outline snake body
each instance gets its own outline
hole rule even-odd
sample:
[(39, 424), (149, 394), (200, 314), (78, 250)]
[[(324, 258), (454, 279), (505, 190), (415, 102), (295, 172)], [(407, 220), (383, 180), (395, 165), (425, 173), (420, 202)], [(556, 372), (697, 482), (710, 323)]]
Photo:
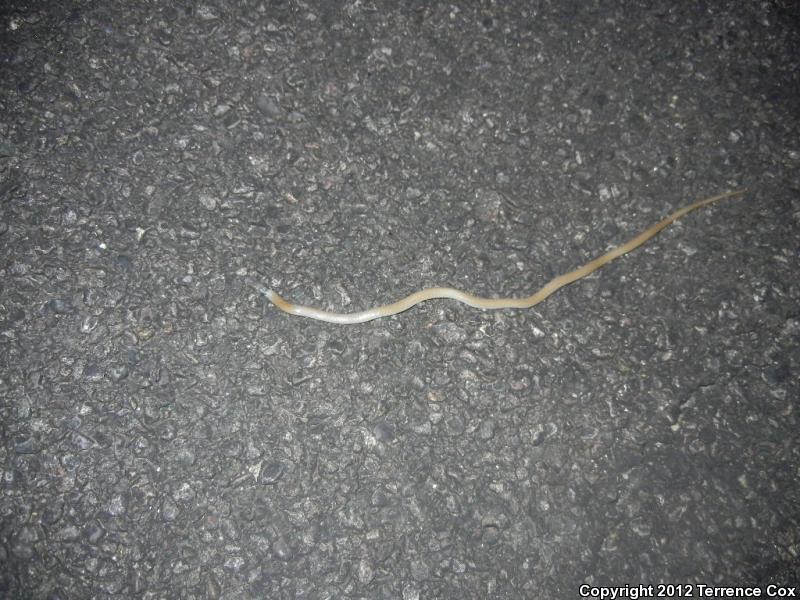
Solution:
[(743, 194), (747, 191), (743, 189), (723, 193), (697, 201), (676, 211), (661, 221), (653, 225), (628, 242), (617, 247), (605, 254), (569, 272), (556, 277), (532, 295), (519, 298), (486, 298), (473, 295), (453, 288), (443, 287), (428, 288), (411, 294), (395, 302), (359, 312), (349, 313), (330, 312), (306, 306), (291, 303), (272, 290), (267, 290), (263, 292), (276, 308), (289, 314), (337, 324), (357, 324), (401, 313), (422, 302), (433, 299), (452, 299), (475, 308), (490, 310), (503, 309), (523, 309), (530, 308), (540, 303), (560, 289), (585, 277), (614, 260), (638, 248), (674, 222), (692, 211), (724, 199)]

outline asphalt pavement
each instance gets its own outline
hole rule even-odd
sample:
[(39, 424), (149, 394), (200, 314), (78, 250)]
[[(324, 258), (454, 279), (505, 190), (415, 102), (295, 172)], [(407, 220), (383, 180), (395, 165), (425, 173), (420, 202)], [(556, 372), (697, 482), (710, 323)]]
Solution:
[[(18, 599), (506, 599), (606, 597), (728, 597), (725, 590), (785, 594), (800, 585), (800, 9), (796, 2), (372, 1), (69, 1), (8, 1), (0, 9), (0, 597)], [(450, 300), (431, 300), (401, 314), (359, 325), (336, 325), (281, 313), (263, 294), (270, 288), (295, 303), (342, 312), (365, 310), (430, 286), (449, 286), (488, 297), (520, 297), (617, 246), (691, 201), (745, 187), (748, 192), (691, 213), (643, 246), (527, 310), (482, 311)]]

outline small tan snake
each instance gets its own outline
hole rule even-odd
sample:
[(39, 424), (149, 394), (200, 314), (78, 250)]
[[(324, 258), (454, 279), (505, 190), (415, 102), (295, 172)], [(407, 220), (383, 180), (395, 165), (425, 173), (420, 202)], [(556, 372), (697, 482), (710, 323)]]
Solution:
[(622, 245), (574, 270), (556, 277), (532, 295), (520, 298), (483, 298), (453, 288), (439, 287), (425, 289), (411, 294), (393, 303), (355, 313), (341, 313), (325, 311), (289, 302), (272, 290), (263, 291), (269, 300), (279, 309), (289, 314), (339, 324), (355, 324), (393, 315), (403, 312), (422, 302), (433, 299), (452, 299), (476, 308), (487, 309), (530, 308), (538, 304), (563, 287), (587, 276), (603, 266), (641, 246), (661, 231), (690, 212), (723, 199), (744, 194), (746, 189), (727, 192), (697, 201), (676, 211), (661, 221), (650, 227), (633, 239)]

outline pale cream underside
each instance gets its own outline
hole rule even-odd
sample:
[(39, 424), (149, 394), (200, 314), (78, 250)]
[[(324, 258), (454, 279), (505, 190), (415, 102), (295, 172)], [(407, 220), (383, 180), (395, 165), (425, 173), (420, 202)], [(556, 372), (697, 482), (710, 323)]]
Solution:
[(572, 271), (556, 277), (532, 295), (519, 298), (483, 298), (453, 288), (439, 287), (425, 289), (414, 293), (395, 302), (360, 312), (348, 313), (329, 312), (306, 306), (291, 303), (272, 290), (264, 292), (269, 300), (279, 309), (289, 314), (339, 324), (357, 324), (401, 313), (424, 301), (434, 299), (452, 299), (476, 308), (485, 309), (523, 309), (535, 306), (563, 287), (582, 279), (613, 260), (634, 250), (652, 238), (662, 230), (690, 212), (723, 199), (743, 194), (747, 191), (743, 189), (724, 193), (700, 200), (678, 210), (646, 230), (630, 241)]

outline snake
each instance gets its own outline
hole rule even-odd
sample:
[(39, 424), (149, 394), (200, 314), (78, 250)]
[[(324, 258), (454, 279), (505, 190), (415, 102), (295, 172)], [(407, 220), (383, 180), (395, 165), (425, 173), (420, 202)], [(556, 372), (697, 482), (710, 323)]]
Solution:
[(491, 298), (477, 296), (451, 287), (433, 287), (420, 290), (392, 303), (379, 306), (358, 312), (346, 313), (327, 311), (290, 302), (274, 291), (259, 286), (260, 290), (276, 308), (291, 315), (342, 325), (358, 324), (399, 314), (410, 309), (420, 303), (435, 299), (450, 299), (478, 309), (490, 310), (507, 309), (527, 309), (537, 305), (562, 288), (586, 277), (616, 259), (637, 249), (679, 219), (691, 212), (724, 199), (742, 195), (747, 192), (746, 188), (733, 191), (729, 191), (694, 202), (674, 212), (627, 242), (573, 270), (555, 277), (536, 292), (528, 296), (516, 298)]

